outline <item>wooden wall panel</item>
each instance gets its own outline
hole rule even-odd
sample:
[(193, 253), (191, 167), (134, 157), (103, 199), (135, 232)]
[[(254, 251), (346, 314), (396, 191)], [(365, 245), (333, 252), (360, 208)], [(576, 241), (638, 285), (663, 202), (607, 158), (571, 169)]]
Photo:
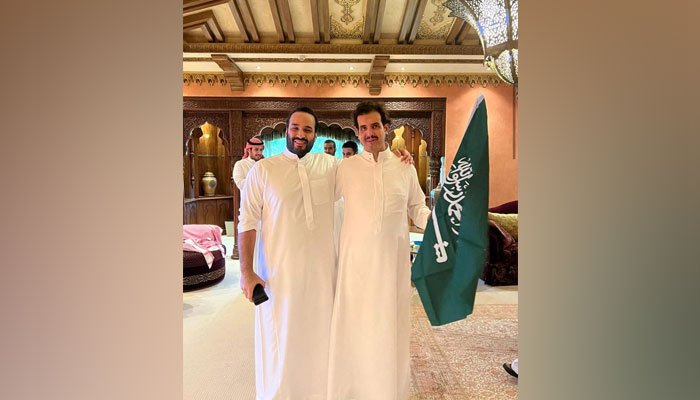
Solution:
[[(308, 106), (315, 110), (321, 121), (333, 121), (350, 128), (354, 125), (349, 116), (361, 98), (309, 98), (287, 97), (268, 98), (250, 97), (185, 97), (183, 107), (183, 143), (194, 134), (203, 135), (197, 127), (208, 121), (221, 129), (218, 136), (225, 151), (224, 161), (218, 164), (213, 163), (216, 157), (208, 161), (195, 160), (193, 167), (197, 172), (195, 189), (201, 191), (199, 182), (206, 170), (211, 170), (217, 178), (217, 196), (226, 196), (220, 199), (198, 198), (195, 206), (189, 206), (194, 220), (189, 223), (220, 225), (223, 229), (225, 220), (238, 222), (238, 211), (240, 200), (240, 193), (231, 180), (233, 165), (241, 158), (246, 140), (265, 127), (284, 120), (289, 111), (301, 105)], [(444, 153), (446, 98), (374, 98), (383, 103), (392, 115), (393, 126), (409, 125), (421, 131), (429, 158), (427, 174), (433, 176), (433, 187), (439, 179), (439, 159)], [(199, 151), (208, 150), (207, 154), (222, 155), (220, 144), (210, 150), (201, 138), (192, 144)], [(414, 161), (418, 168), (421, 164), (418, 147), (420, 142), (414, 137)], [(193, 193), (191, 197), (200, 197), (202, 193)]]
[(217, 225), (217, 206), (215, 200), (197, 200), (197, 224), (210, 224)]
[(183, 224), (195, 224), (197, 219), (196, 209), (197, 207), (197, 202), (192, 201), (184, 204)]

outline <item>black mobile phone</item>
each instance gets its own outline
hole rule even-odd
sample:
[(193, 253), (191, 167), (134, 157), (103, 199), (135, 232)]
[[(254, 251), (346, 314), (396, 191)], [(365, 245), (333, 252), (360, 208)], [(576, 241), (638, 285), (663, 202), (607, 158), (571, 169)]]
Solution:
[(266, 294), (262, 285), (261, 284), (257, 284), (254, 288), (253, 293), (253, 297), (252, 295), (253, 302), (256, 306), (268, 300), (268, 296)]

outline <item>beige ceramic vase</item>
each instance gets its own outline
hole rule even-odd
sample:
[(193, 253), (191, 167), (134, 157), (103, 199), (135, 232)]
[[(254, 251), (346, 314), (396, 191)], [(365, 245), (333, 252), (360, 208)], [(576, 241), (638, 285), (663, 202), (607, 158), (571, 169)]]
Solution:
[(212, 172), (206, 172), (203, 177), (201, 181), (202, 189), (203, 187), (204, 196), (215, 196), (215, 191), (217, 184), (217, 180)]

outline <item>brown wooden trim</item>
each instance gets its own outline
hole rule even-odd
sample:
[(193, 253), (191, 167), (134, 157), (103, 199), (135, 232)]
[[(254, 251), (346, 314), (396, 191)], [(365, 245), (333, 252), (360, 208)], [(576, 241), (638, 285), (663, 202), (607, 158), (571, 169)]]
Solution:
[[(418, 64), (479, 64), (483, 63), (483, 58), (479, 59), (437, 59), (433, 58), (427, 59), (392, 59), (391, 63)], [(371, 63), (373, 59), (359, 58), (305, 58), (303, 63)], [(280, 63), (300, 63), (299, 59), (290, 57), (286, 58), (277, 57), (273, 58), (239, 58), (231, 59), (235, 62), (248, 62), (263, 63), (267, 62)], [(212, 62), (211, 57), (183, 57), (183, 62)]]
[(208, 42), (213, 42), (217, 39), (215, 35), (210, 29), (206, 23), (200, 23), (202, 24), (192, 25), (188, 25), (188, 27), (183, 27), (183, 32), (185, 32), (192, 31), (200, 28), (205, 38)]
[(377, 14), (377, 0), (367, 0), (365, 14), (363, 29), (363, 43), (368, 43), (373, 40), (374, 34), (374, 28), (376, 20)]
[[(314, 39), (315, 43), (320, 43), (321, 39), (319, 25), (319, 9), (318, 0), (309, 0), (310, 2), (311, 14), (313, 27)], [(323, 0), (321, 1), (327, 1)]]
[(483, 64), (483, 58), (479, 59), (392, 59), (391, 61), (392, 63), (415, 64)]
[(319, 22), (322, 33), (322, 43), (326, 44), (330, 44), (330, 18), (328, 2), (327, 0), (321, 0), (319, 4), (320, 4), (320, 18)]
[(407, 0), (406, 6), (403, 17), (401, 27), (398, 38), (398, 43), (402, 44), (406, 42), (406, 38), (414, 18), (418, 0)]
[[(246, 86), (254, 84), (259, 87), (266, 83), (271, 87), (278, 83), (284, 86), (290, 84), (297, 88), (301, 83), (307, 87), (314, 83), (319, 88), (327, 84), (331, 87), (338, 83), (341, 87), (353, 85), (356, 89), (361, 82), (369, 88), (369, 74), (354, 74), (350, 75), (344, 74), (320, 73), (275, 74), (263, 73), (259, 74), (251, 73), (243, 73), (243, 84)], [(383, 83), (390, 87), (396, 85), (402, 87), (415, 87), (420, 84), (426, 87), (432, 85), (438, 87), (444, 84), (448, 87), (455, 85), (462, 87), (467, 85), (473, 88), (479, 85), (484, 88), (488, 86), (497, 87), (504, 82), (494, 73), (462, 74), (447, 74), (443, 73), (431, 74), (385, 74)], [(187, 86), (194, 84), (201, 85), (206, 82), (211, 86), (217, 83), (224, 85), (228, 82), (223, 72), (202, 74), (184, 72), (183, 77), (183, 84)]]
[(373, 43), (378, 43), (381, 36), (382, 25), (383, 23), (383, 18), (385, 10), (386, 0), (379, 0), (378, 4), (376, 21), (374, 29)]
[(418, 0), (418, 3), (411, 27), (406, 40), (409, 45), (413, 43), (417, 34), (428, 0)]
[(225, 40), (224, 36), (215, 16), (211, 10), (207, 10), (194, 14), (187, 15), (183, 17), (183, 31), (194, 30), (192, 29), (203, 28), (208, 41), (222, 42)]
[(216, 195), (214, 196), (209, 196), (205, 197), (203, 196), (193, 199), (195, 201), (217, 200), (226, 199), (230, 199), (234, 198), (232, 196)]
[(459, 18), (455, 18), (452, 26), (449, 32), (445, 43), (448, 45), (452, 45), (456, 44), (457, 37), (465, 25), (465, 21)]
[(276, 0), (277, 2), (279, 11), (287, 42), (294, 43), (295, 41), (295, 37), (292, 19), (290, 10), (288, 0)]
[(390, 56), (388, 55), (376, 55), (373, 60), (369, 75), (369, 91), (370, 95), (380, 95), (382, 86), (384, 79), (384, 74), (387, 66), (389, 62)]
[(395, 44), (298, 44), (294, 43), (284, 44), (252, 43), (183, 43), (183, 52), (198, 53), (271, 53), (294, 54), (377, 54), (412, 55), (484, 55), (480, 45), (465, 46), (453, 45), (421, 45), (415, 44), (410, 46)]
[(244, 91), (243, 77), (244, 79), (243, 73), (240, 69), (227, 55), (223, 54), (212, 54), (212, 60), (218, 64), (220, 68), (224, 71), (224, 75), (226, 79), (229, 84), (232, 91)]
[(183, 0), (183, 13), (189, 13), (201, 10), (208, 9), (212, 8), (219, 5), (226, 3), (231, 0)]
[[(279, 110), (292, 110), (299, 103), (306, 104), (315, 111), (325, 110), (348, 109), (352, 111), (363, 99), (359, 98), (314, 98), (292, 97), (279, 98), (259, 97), (213, 97), (183, 96), (183, 111), (187, 113), (217, 111), (238, 111), (255, 110), (255, 112), (279, 112)], [(386, 109), (392, 113), (401, 111), (410, 112), (417, 110), (431, 110), (438, 111), (443, 110), (447, 98), (441, 97), (407, 97), (405, 98), (397, 98), (375, 99), (373, 100), (385, 102)], [(206, 122), (202, 121), (199, 125)]]

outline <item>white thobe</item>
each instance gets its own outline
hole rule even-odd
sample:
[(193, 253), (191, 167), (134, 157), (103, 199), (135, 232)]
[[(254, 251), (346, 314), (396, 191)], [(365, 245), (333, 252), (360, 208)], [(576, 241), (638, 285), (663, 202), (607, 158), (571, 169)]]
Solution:
[[(342, 198), (335, 201), (334, 214), (334, 237), (336, 252), (337, 256), (337, 251), (339, 247), (339, 243), (340, 229), (341, 229), (344, 210), (344, 201)], [(340, 165), (343, 159), (335, 158), (336, 165)]]
[(237, 161), (234, 165), (232, 176), (234, 182), (241, 191), (248, 173), (252, 168), (255, 164), (255, 160), (249, 157)]
[[(249, 172), (256, 163), (257, 162), (250, 157), (248, 157), (240, 160), (235, 163), (233, 170), (232, 177), (242, 196), (242, 193), (245, 181)], [(257, 245), (254, 254), (254, 260), (253, 267), (256, 274), (258, 270), (256, 259), (257, 259)], [(256, 242), (260, 240), (261, 230), (259, 226), (256, 230)], [(238, 239), (235, 237), (234, 241)]]
[(340, 233), (344, 211), (344, 201), (342, 198), (335, 201), (334, 208), (334, 240), (336, 251), (336, 255), (339, 248), (339, 241)]
[(260, 220), (262, 224), (262, 237), (258, 244), (258, 274), (266, 283), (265, 290), (270, 300), (256, 307), (255, 320), (255, 360), (257, 400), (301, 400), (326, 398), (328, 351), (334, 286), (335, 252), (333, 240), (334, 186), (337, 167), (331, 156), (322, 153), (308, 154), (301, 159), (286, 149), (282, 154), (259, 161), (248, 174), (242, 196), (239, 232), (256, 229)]
[(416, 225), (424, 227), (430, 214), (414, 167), (403, 163), (388, 149), (380, 153), (376, 162), (369, 151), (345, 160), (339, 167), (336, 183), (336, 196), (344, 195), (345, 209), (340, 239), (338, 277), (331, 329), (328, 400), (386, 400), (407, 399), (409, 394), (410, 374), (409, 354), (411, 290), (409, 233), (407, 216), (411, 217)]

